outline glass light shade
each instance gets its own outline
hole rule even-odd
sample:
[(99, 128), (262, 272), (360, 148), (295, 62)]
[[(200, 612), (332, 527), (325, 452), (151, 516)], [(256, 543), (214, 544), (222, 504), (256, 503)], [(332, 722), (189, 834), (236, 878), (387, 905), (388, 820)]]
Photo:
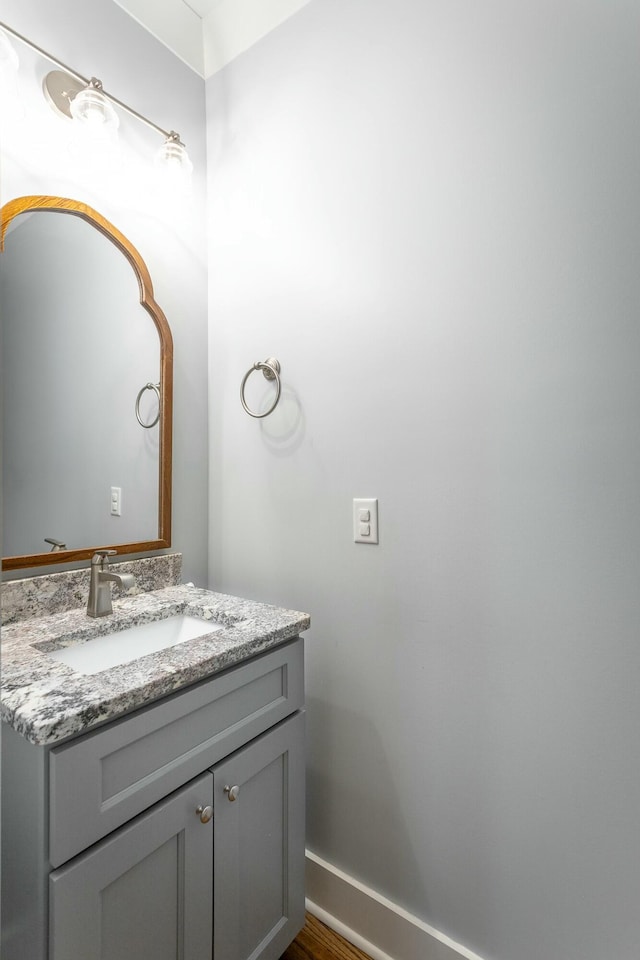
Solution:
[(10, 137), (9, 131), (12, 124), (23, 121), (26, 114), (18, 83), (19, 58), (8, 36), (4, 31), (0, 30), (0, 127), (2, 127), (2, 135)]
[(17, 71), (19, 66), (19, 59), (17, 53), (6, 34), (0, 29), (0, 69), (5, 70)]
[(69, 108), (73, 118), (97, 133), (110, 133), (115, 131), (119, 124), (119, 118), (108, 99), (103, 95), (101, 91), (91, 84), (81, 91), (72, 100)]
[(193, 172), (193, 165), (189, 157), (185, 147), (180, 141), (172, 138), (167, 138), (155, 156), (155, 166), (165, 171), (171, 176), (178, 178), (188, 177)]

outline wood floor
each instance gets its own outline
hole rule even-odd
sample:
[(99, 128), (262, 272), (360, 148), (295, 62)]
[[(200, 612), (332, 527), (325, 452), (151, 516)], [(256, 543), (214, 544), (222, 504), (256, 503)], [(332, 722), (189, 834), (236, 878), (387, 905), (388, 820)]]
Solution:
[(305, 925), (296, 939), (282, 956), (280, 960), (371, 960), (368, 956), (326, 926), (314, 917), (307, 913)]

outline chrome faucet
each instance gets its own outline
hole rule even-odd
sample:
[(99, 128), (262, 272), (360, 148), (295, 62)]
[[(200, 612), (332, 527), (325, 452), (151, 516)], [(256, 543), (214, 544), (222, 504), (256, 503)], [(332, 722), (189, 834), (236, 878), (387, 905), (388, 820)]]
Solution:
[(129, 574), (120, 574), (112, 573), (109, 568), (108, 556), (116, 554), (117, 550), (97, 550), (91, 560), (91, 568), (90, 585), (87, 608), (87, 615), (91, 617), (102, 617), (113, 613), (111, 589), (111, 582), (115, 582), (123, 589), (129, 589), (135, 585), (134, 577)]

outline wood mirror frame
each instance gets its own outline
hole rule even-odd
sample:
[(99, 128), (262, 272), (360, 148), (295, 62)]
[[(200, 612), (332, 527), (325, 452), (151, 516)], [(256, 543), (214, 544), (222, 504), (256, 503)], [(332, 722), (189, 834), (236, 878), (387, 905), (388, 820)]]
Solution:
[(73, 562), (90, 558), (97, 549), (114, 549), (119, 554), (140, 553), (170, 547), (171, 537), (173, 366), (173, 340), (166, 317), (154, 298), (152, 282), (146, 264), (136, 249), (119, 230), (87, 204), (66, 198), (33, 195), (16, 198), (6, 203), (0, 210), (0, 252), (4, 251), (6, 233), (12, 221), (22, 213), (39, 211), (65, 213), (82, 218), (111, 241), (130, 263), (138, 282), (141, 304), (151, 317), (158, 331), (160, 342), (160, 387), (159, 450), (158, 531), (158, 539), (130, 543), (98, 544), (81, 548), (2, 558), (2, 569), (9, 570)]

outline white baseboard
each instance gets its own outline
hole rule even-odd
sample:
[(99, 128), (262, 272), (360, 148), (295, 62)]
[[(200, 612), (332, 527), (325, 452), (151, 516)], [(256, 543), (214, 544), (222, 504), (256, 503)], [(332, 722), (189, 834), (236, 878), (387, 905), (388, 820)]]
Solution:
[(309, 912), (375, 960), (483, 960), (479, 956), (422, 921), (394, 903), (307, 850), (306, 857), (306, 874), (307, 908)]

